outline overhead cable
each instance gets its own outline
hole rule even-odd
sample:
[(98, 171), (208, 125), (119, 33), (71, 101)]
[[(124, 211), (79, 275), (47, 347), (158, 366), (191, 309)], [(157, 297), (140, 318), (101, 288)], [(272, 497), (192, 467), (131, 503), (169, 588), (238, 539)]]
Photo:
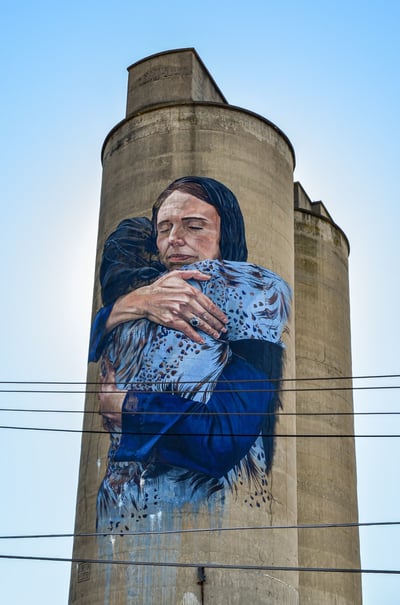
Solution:
[[(400, 378), (400, 374), (377, 374), (375, 375), (366, 375), (344, 376), (304, 377), (289, 378), (275, 379), (283, 382), (296, 381), (315, 381), (338, 380), (351, 380), (372, 379), (395, 378)], [(77, 385), (98, 385), (98, 382), (82, 381), (34, 381), (0, 380), (0, 384), (34, 384), (60, 385), (64, 384)]]
[(383, 522), (359, 522), (337, 523), (311, 524), (275, 525), (247, 526), (241, 526), (217, 528), (196, 528), (186, 529), (145, 531), (97, 532), (87, 532), (50, 534), (0, 535), (0, 540), (37, 539), (64, 538), (109, 537), (107, 536), (122, 537), (130, 536), (187, 534), (198, 533), (214, 533), (244, 531), (277, 530), (295, 530), (318, 529), (345, 528), (377, 527), (388, 526), (400, 526), (400, 521), (387, 521)]
[(400, 575), (400, 570), (378, 569), (347, 568), (307, 567), (293, 566), (263, 565), (226, 564), (206, 562), (184, 563), (147, 561), (113, 560), (82, 558), (47, 557), (22, 555), (12, 555), (0, 554), (0, 559), (37, 561), (73, 563), (83, 563), (107, 565), (138, 566), (184, 568), (193, 568), (216, 569), (236, 571), (270, 571), (303, 572), (338, 573), (361, 574), (381, 574)]
[[(241, 393), (282, 393), (317, 392), (336, 391), (334, 392), (351, 391), (380, 390), (393, 390), (400, 389), (400, 385), (376, 385), (372, 386), (325, 387), (293, 388), (281, 388), (277, 389), (273, 388), (258, 388), (241, 389)], [(97, 395), (99, 392), (99, 388), (96, 390), (69, 390), (65, 389), (61, 390), (35, 389), (0, 389), (0, 393), (15, 394), (74, 394)], [(262, 380), (238, 380), (241, 384), (261, 382), (272, 382), (271, 378)], [(227, 393), (236, 392), (236, 389), (228, 388), (226, 389), (220, 388), (217, 393)], [(158, 392), (151, 389), (140, 389), (140, 393), (149, 393)], [(167, 390), (163, 393), (176, 393), (176, 390)], [(192, 383), (181, 381), (179, 385), (187, 385)], [(231, 384), (235, 382), (233, 379), (228, 382)], [(129, 383), (130, 386), (135, 386), (135, 383)], [(105, 385), (114, 383), (102, 383)], [(200, 388), (199, 393), (204, 392)], [(222, 380), (219, 384), (223, 384)]]
[[(270, 434), (266, 433), (262, 436), (269, 437), (302, 438), (399, 438), (400, 434), (356, 434), (352, 433), (346, 434), (341, 433), (339, 434), (332, 433), (316, 434), (303, 433), (284, 434), (276, 433)], [(7, 430), (38, 431), (50, 432), (71, 433), (100, 434), (109, 435), (110, 431), (91, 429), (71, 429), (43, 427), (32, 427), (10, 426), (0, 425), (0, 429)], [(252, 437), (257, 438), (261, 433), (213, 433), (213, 437)], [(209, 436), (209, 433), (182, 433), (184, 432), (176, 433), (168, 431), (167, 437), (195, 437)], [(124, 435), (154, 436), (159, 434), (158, 432), (140, 431), (141, 432), (124, 431)]]
[[(212, 416), (215, 415), (222, 416), (226, 415), (233, 416), (249, 416), (253, 415), (262, 416), (271, 416), (273, 415), (277, 417), (284, 416), (353, 416), (371, 416), (400, 415), (400, 411), (380, 411), (358, 412), (351, 411), (345, 412), (334, 411), (326, 412), (286, 412), (282, 411), (272, 412), (240, 412), (236, 411), (222, 412), (215, 412), (209, 411), (208, 415)], [(83, 409), (75, 410), (69, 409), (23, 408), (0, 408), (0, 412), (36, 413), (76, 414), (90, 414), (99, 415), (99, 410), (87, 410)], [(189, 416), (203, 415), (205, 412), (188, 412), (182, 411), (182, 416), (191, 415)], [(161, 416), (164, 415), (170, 415), (175, 413), (170, 411), (162, 411), (160, 410), (156, 413)], [(144, 416), (154, 414), (154, 412), (144, 410), (139, 413)]]

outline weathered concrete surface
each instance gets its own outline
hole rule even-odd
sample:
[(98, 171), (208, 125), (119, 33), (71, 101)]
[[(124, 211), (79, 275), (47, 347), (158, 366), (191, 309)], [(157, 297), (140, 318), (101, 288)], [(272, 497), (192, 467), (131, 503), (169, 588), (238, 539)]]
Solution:
[(182, 49), (158, 54), (135, 63), (128, 68), (129, 75), (126, 117), (150, 106), (165, 102), (204, 101), (222, 103), (227, 103), (225, 98), (200, 58), (195, 49)]
[[(295, 184), (295, 245), (296, 357), (297, 391), (297, 435), (314, 435), (310, 437), (297, 437), (298, 524), (349, 523), (358, 521), (354, 438), (341, 436), (354, 434), (352, 391), (347, 389), (351, 386), (351, 380), (342, 380), (352, 375), (351, 358), (348, 269), (348, 243), (344, 234), (333, 222), (322, 203), (310, 203), (300, 185)], [(329, 567), (358, 569), (360, 566), (358, 528), (299, 529), (299, 565), (303, 567)], [(324, 603), (355, 605), (361, 602), (360, 576), (353, 574), (304, 572), (300, 574), (300, 603), (304, 605)], [(319, 376), (332, 379), (320, 381)], [(322, 435), (338, 435), (329, 438)]]

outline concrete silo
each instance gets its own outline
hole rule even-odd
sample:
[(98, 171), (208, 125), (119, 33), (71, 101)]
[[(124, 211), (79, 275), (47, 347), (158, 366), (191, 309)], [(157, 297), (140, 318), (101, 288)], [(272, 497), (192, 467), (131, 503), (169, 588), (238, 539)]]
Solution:
[[(312, 202), (299, 183), (295, 183), (294, 195), (295, 219), (295, 273), (296, 373), (298, 390), (296, 396), (297, 436), (298, 524), (343, 524), (356, 522), (358, 518), (355, 463), (352, 383), (348, 265), (349, 243), (341, 229), (336, 225), (322, 202)], [(358, 527), (337, 528), (299, 529), (299, 563), (300, 567), (345, 568), (360, 569)], [(300, 602), (305, 604), (318, 603), (359, 603), (361, 599), (360, 574), (317, 573), (303, 572), (300, 576)]]
[[(315, 317), (322, 313), (319, 299), (311, 308), (297, 259), (305, 255), (301, 248), (303, 204), (293, 205), (294, 152), (289, 140), (274, 124), (262, 117), (228, 103), (194, 49), (183, 49), (153, 55), (129, 67), (127, 115), (107, 136), (102, 151), (103, 173), (93, 309), (93, 316), (102, 305), (99, 284), (99, 268), (106, 238), (124, 218), (150, 215), (151, 207), (157, 196), (172, 180), (187, 175), (208, 176), (223, 183), (237, 195), (245, 219), (249, 261), (267, 267), (287, 281), (294, 292), (296, 316), (293, 311), (284, 340), (286, 351), (284, 377), (320, 376), (327, 368), (306, 363), (308, 342)], [(314, 501), (317, 510), (324, 497), (319, 479), (326, 471), (324, 464), (313, 468), (313, 449), (321, 447), (318, 439), (296, 445), (295, 433), (305, 431), (302, 417), (296, 418), (296, 395), (289, 389), (283, 393), (283, 408), (277, 424), (276, 448), (272, 470), (257, 491), (245, 481), (239, 481), (226, 497), (217, 517), (208, 505), (175, 507), (171, 513), (173, 531), (165, 531), (166, 526), (153, 520), (145, 527), (143, 508), (134, 512), (119, 525), (96, 537), (80, 536), (75, 537), (70, 593), (70, 605), (144, 603), (286, 603), (357, 603), (360, 595), (358, 586), (343, 589), (341, 599), (333, 602), (331, 586), (314, 582), (314, 575), (298, 575), (297, 568), (309, 564), (311, 551), (317, 557), (320, 547), (319, 536), (311, 534), (311, 546), (301, 530), (272, 528), (306, 522), (313, 490), (308, 488), (310, 472), (318, 484)], [(102, 432), (101, 417), (90, 412), (98, 408), (96, 392), (87, 395), (78, 490), (75, 533), (80, 534), (94, 533), (96, 526), (96, 497), (106, 467), (110, 436)], [(338, 487), (351, 493), (351, 503), (343, 502), (344, 516), (334, 517), (350, 519), (355, 513), (354, 451), (351, 444), (347, 452), (346, 473), (333, 474)], [(335, 356), (340, 358), (340, 346), (349, 347), (348, 307), (343, 307), (346, 316), (341, 334), (336, 333)], [(323, 565), (335, 567), (336, 535), (332, 532)], [(332, 373), (351, 375), (350, 357), (346, 356), (340, 368), (332, 366)], [(99, 364), (89, 364), (88, 383), (98, 383)], [(358, 544), (345, 560), (355, 568), (358, 560)], [(337, 396), (328, 394), (330, 410), (335, 406)], [(297, 405), (301, 411), (308, 403), (300, 396)], [(310, 347), (310, 360), (320, 352)], [(353, 537), (343, 533), (343, 540), (349, 539), (354, 547)], [(298, 333), (294, 320), (304, 323)], [(348, 275), (343, 271), (339, 279), (346, 281)], [(352, 402), (346, 398), (346, 411)], [(289, 566), (291, 571), (275, 569)]]

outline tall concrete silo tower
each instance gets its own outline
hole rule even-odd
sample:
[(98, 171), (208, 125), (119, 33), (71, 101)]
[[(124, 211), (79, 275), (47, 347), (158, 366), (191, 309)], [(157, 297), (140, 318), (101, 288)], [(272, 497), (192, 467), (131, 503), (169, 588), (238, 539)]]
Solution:
[[(295, 220), (294, 224), (295, 242), (296, 356), (297, 386), (296, 402), (297, 420), (296, 426), (297, 436), (298, 524), (351, 524), (358, 519), (356, 486), (353, 411), (351, 384), (351, 353), (348, 266), (349, 243), (345, 235), (335, 223), (322, 202), (312, 202), (299, 183), (295, 183), (294, 194)], [(359, 568), (359, 549), (358, 528), (336, 528), (299, 530), (299, 566), (304, 567)], [(300, 603), (360, 603), (360, 574), (315, 573), (303, 572), (300, 576)]]
[[(319, 399), (298, 396), (290, 389), (282, 389), (282, 409), (276, 427), (276, 446), (272, 470), (254, 486), (241, 466), (233, 486), (213, 505), (214, 493), (208, 502), (182, 501), (169, 493), (169, 508), (158, 512), (151, 508), (162, 483), (160, 476), (137, 479), (137, 489), (143, 499), (136, 502), (96, 536), (83, 535), (96, 531), (96, 501), (102, 479), (110, 467), (110, 439), (98, 414), (85, 414), (77, 504), (74, 550), (69, 605), (134, 604), (319, 603), (360, 603), (359, 581), (331, 583), (330, 576), (321, 582), (311, 572), (298, 572), (298, 567), (313, 566), (339, 567), (336, 557), (341, 552), (343, 567), (359, 567), (358, 537), (349, 533), (309, 534), (295, 528), (298, 523), (357, 521), (354, 445), (349, 441), (344, 452), (339, 441), (327, 447), (318, 440), (296, 441), (294, 435), (316, 428), (296, 412), (322, 405)], [(301, 188), (296, 186), (296, 205), (293, 199), (294, 152), (289, 140), (273, 123), (258, 115), (228, 103), (194, 49), (182, 49), (154, 55), (130, 66), (126, 117), (108, 134), (102, 150), (103, 174), (93, 310), (93, 317), (102, 305), (99, 276), (102, 253), (107, 238), (125, 218), (151, 215), (151, 207), (161, 191), (174, 179), (189, 175), (209, 177), (225, 184), (237, 196), (245, 220), (249, 262), (268, 268), (291, 286), (296, 309), (283, 336), (285, 351), (284, 378), (326, 376), (339, 377), (351, 375), (346, 238), (328, 217), (318, 213)], [(324, 394), (324, 409), (352, 409), (351, 399), (335, 392)], [(349, 423), (317, 416), (316, 426), (320, 432), (333, 423), (339, 434)], [(101, 370), (100, 364), (89, 364), (88, 383), (98, 383)], [(85, 406), (88, 412), (98, 409), (97, 394), (89, 392)], [(337, 304), (337, 316), (324, 312)], [(334, 469), (331, 456), (340, 456)], [(317, 363), (325, 348), (324, 363)], [(124, 473), (133, 470), (126, 462)], [(314, 275), (308, 268), (317, 265)]]

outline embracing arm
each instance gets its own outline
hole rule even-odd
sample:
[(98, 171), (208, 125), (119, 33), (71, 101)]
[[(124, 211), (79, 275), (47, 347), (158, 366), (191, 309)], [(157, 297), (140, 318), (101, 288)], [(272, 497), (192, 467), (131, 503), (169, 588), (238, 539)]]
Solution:
[[(117, 299), (114, 304), (100, 309), (93, 322), (90, 340), (89, 355), (89, 361), (98, 361), (105, 343), (106, 335), (121, 323), (145, 318), (153, 322), (182, 332), (192, 340), (200, 344), (205, 344), (199, 329), (215, 338), (219, 338), (221, 332), (226, 332), (225, 326), (228, 320), (225, 314), (204, 294), (186, 280), (208, 281), (211, 277), (195, 269), (191, 270), (172, 271), (163, 275), (152, 284), (135, 289)], [(199, 317), (200, 321), (198, 329), (194, 329), (189, 323), (193, 316)]]

